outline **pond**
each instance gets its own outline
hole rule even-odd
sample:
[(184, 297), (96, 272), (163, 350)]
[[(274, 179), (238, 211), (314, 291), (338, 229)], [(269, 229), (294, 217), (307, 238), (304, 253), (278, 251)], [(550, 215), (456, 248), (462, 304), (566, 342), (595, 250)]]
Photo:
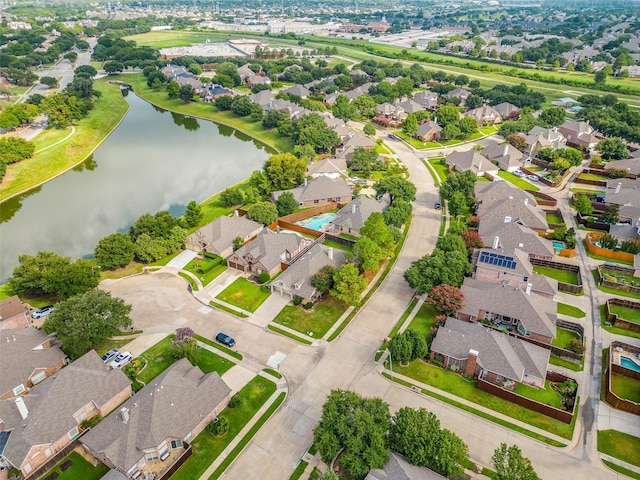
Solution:
[(5, 283), (16, 265), (20, 254), (34, 254), (43, 249), (74, 258), (91, 255), (98, 239), (117, 231), (125, 231), (140, 215), (168, 209), (175, 216), (181, 215), (190, 200), (202, 201), (219, 191), (250, 176), (251, 172), (260, 168), (272, 152), (266, 146), (229, 127), (162, 110), (123, 90), (130, 109), (120, 125), (90, 157), (73, 169), (43, 185), (0, 204), (0, 283)]

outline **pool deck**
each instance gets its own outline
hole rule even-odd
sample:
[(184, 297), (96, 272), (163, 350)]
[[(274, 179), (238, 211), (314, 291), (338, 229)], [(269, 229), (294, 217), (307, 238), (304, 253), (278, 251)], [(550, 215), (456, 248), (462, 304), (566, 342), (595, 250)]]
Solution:
[(613, 357), (612, 362), (618, 365), (621, 365), (621, 361), (620, 357), (626, 357), (630, 359), (640, 368), (640, 361), (635, 354), (623, 349), (617, 348), (613, 350)]

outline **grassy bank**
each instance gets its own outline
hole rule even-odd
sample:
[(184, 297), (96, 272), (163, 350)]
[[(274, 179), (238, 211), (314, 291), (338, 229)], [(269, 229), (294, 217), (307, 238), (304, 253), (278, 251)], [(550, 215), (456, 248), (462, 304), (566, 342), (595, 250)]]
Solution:
[[(64, 172), (83, 161), (111, 132), (119, 123), (128, 109), (128, 105), (121, 94), (118, 86), (108, 83), (102, 79), (95, 82), (94, 88), (102, 93), (101, 98), (95, 102), (93, 110), (75, 126), (75, 132), (66, 141), (36, 153), (33, 158), (9, 166), (0, 190), (0, 202), (41, 184)], [(41, 140), (36, 137), (36, 151), (41, 149), (68, 135), (70, 130), (65, 130), (64, 134), (54, 131), (44, 132)]]
[(185, 104), (181, 99), (169, 99), (165, 91), (154, 91), (147, 86), (146, 80), (142, 74), (121, 75), (119, 79), (133, 87), (136, 94), (145, 100), (159, 107), (179, 113), (209, 120), (229, 126), (251, 137), (280, 152), (293, 151), (293, 143), (292, 138), (282, 138), (276, 130), (267, 130), (258, 122), (251, 122), (248, 117), (239, 117), (228, 111), (218, 112), (212, 104), (201, 102), (193, 102)]

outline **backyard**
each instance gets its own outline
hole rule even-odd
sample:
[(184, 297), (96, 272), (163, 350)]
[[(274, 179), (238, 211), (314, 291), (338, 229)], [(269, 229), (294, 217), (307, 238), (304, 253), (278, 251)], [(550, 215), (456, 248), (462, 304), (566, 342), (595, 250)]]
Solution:
[(608, 322), (606, 321), (605, 306), (604, 304), (600, 305), (601, 325), (602, 328), (611, 333), (616, 334), (623, 335), (635, 338), (640, 338), (640, 332), (636, 332), (623, 328), (613, 326)]
[(545, 388), (535, 388), (521, 383), (517, 385), (515, 392), (516, 393), (535, 401), (560, 409), (562, 409), (562, 396), (551, 387), (551, 382), (547, 380), (545, 382)]
[(548, 224), (562, 225), (564, 226), (565, 224), (562, 217), (557, 215), (558, 214), (551, 213), (547, 213), (546, 216), (546, 220)]
[(634, 379), (626, 376), (615, 374), (611, 374), (611, 391), (620, 398), (632, 401), (633, 402), (640, 403), (640, 380)]
[(216, 297), (218, 299), (229, 304), (249, 312), (255, 312), (259, 307), (270, 295), (270, 291), (265, 287), (257, 285), (243, 277), (239, 277)]
[(632, 465), (640, 465), (640, 438), (613, 430), (600, 430), (598, 434), (597, 442), (599, 451), (606, 454), (624, 461)]
[(567, 349), (571, 342), (571, 340), (576, 339), (580, 340), (580, 336), (575, 332), (560, 328), (556, 328), (556, 335), (552, 340), (551, 344), (560, 348)]
[(274, 319), (274, 323), (282, 325), (314, 338), (322, 338), (348, 308), (348, 305), (330, 296), (326, 296), (324, 299), (314, 305), (312, 309), (306, 310), (301, 306), (286, 305)]
[(622, 319), (635, 323), (640, 323), (640, 310), (637, 310), (617, 305), (610, 305), (609, 309), (611, 313), (615, 314)]
[(573, 272), (555, 269), (550, 267), (534, 266), (533, 269), (534, 272), (540, 274), (556, 280), (563, 283), (574, 285), (579, 285), (578, 279), (578, 275)]
[(73, 451), (63, 459), (54, 467), (50, 470), (43, 480), (75, 480), (79, 479), (86, 480), (97, 480), (103, 477), (109, 470), (107, 466), (101, 463), (94, 467), (91, 463), (86, 460), (78, 453)]
[(228, 407), (219, 415), (229, 420), (229, 430), (224, 436), (215, 436), (204, 430), (192, 441), (193, 454), (177, 472), (172, 476), (172, 480), (190, 480), (199, 478), (209, 466), (222, 452), (276, 390), (276, 384), (260, 376), (256, 376), (235, 395), (239, 400), (239, 405), (234, 408)]
[(640, 295), (613, 287), (605, 286), (599, 284), (599, 278), (598, 273), (595, 268), (592, 272), (598, 289), (606, 293), (612, 294), (640, 300)]

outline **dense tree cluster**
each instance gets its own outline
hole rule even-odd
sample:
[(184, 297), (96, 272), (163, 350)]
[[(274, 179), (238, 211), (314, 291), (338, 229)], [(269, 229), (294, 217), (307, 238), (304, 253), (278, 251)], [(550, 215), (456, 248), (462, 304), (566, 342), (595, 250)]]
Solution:
[(640, 112), (638, 112), (625, 103), (619, 102), (614, 95), (605, 95), (601, 97), (596, 95), (584, 95), (578, 98), (578, 100), (583, 108), (577, 115), (581, 119), (589, 122), (592, 127), (603, 134), (610, 137), (619, 137), (631, 142), (636, 142), (640, 141)]

